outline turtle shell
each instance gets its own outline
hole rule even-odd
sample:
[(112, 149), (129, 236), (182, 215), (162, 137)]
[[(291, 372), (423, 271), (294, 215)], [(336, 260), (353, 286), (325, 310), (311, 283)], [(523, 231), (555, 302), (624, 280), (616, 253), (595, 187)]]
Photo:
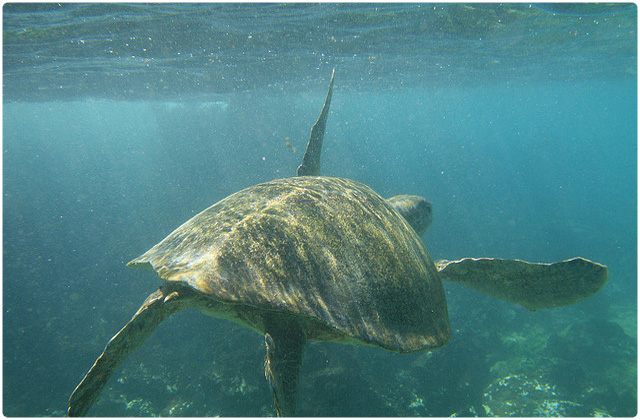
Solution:
[[(323, 177), (297, 177), (276, 180), (251, 187), (229, 196), (195, 216), (129, 265), (149, 265), (164, 281), (184, 283), (210, 299), (259, 311), (281, 311), (333, 331), (333, 338), (373, 345), (393, 351), (408, 352), (443, 346), (449, 339), (449, 323), (444, 290), (433, 262), (422, 242), (407, 222), (381, 197), (366, 185), (347, 179)], [(309, 339), (321, 339), (310, 331), (306, 331)]]

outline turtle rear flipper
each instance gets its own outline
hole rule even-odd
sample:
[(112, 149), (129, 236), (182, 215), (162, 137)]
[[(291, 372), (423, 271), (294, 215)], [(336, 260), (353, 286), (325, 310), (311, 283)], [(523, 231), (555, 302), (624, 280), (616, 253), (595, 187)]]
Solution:
[(287, 322), (283, 320), (271, 320), (267, 319), (265, 336), (266, 353), (265, 360), (265, 376), (271, 389), (275, 409), (278, 417), (295, 417), (295, 403), (299, 378), (299, 373), (306, 341), (304, 333), (295, 322)]
[(168, 317), (179, 310), (189, 306), (189, 300), (186, 295), (194, 293), (186, 288), (176, 292), (175, 287), (162, 287), (149, 296), (133, 317), (107, 344), (103, 352), (71, 395), (67, 413), (68, 417), (84, 416), (100, 395), (102, 389), (116, 368), (134, 351), (149, 338), (155, 328)]
[(459, 283), (491, 296), (518, 304), (532, 311), (574, 304), (598, 292), (606, 283), (608, 272), (606, 266), (581, 258), (577, 258), (549, 264), (527, 262), (519, 260), (511, 260), (487, 258), (466, 258), (456, 261), (441, 260), (436, 263), (441, 279)]

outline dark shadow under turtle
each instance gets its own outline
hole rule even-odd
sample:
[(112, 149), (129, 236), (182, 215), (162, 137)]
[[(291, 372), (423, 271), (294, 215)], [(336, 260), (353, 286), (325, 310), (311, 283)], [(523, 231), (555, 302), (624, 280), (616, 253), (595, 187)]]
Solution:
[(333, 89), (333, 74), (327, 97), (319, 118), (313, 127), (305, 154), (296, 177), (276, 180), (253, 186), (227, 197), (189, 220), (144, 254), (127, 264), (156, 272), (164, 283), (149, 296), (131, 320), (111, 340), (70, 397), (68, 416), (86, 415), (117, 366), (145, 341), (163, 320), (183, 308), (196, 307), (211, 316), (232, 320), (264, 335), (266, 350), (265, 375), (272, 392), (275, 409), (279, 416), (294, 416), (299, 372), (306, 341), (313, 340), (372, 345), (394, 352), (415, 352), (444, 346), (450, 338), (449, 320), (442, 280), (454, 281), (495, 297), (519, 304), (531, 310), (569, 305), (596, 293), (607, 280), (607, 267), (581, 258), (550, 264), (535, 264), (517, 260), (471, 259), (433, 262), (420, 238), (430, 225), (432, 218), (431, 204), (420, 196), (399, 196), (386, 200), (365, 185), (348, 179), (319, 176), (321, 149)]

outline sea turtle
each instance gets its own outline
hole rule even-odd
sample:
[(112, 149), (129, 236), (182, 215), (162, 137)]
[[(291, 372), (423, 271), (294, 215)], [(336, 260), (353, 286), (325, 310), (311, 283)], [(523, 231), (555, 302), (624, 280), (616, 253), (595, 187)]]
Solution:
[(126, 265), (146, 268), (157, 273), (163, 281), (159, 289), (151, 294), (133, 317), (108, 343), (104, 351), (70, 396), (68, 416), (85, 415), (118, 365), (148, 338), (161, 321), (183, 308), (196, 307), (210, 315), (234, 321), (264, 335), (266, 350), (265, 375), (271, 389), (276, 413), (280, 416), (294, 416), (299, 370), (306, 340), (319, 340), (371, 345), (395, 352), (412, 352), (441, 347), (448, 342), (450, 335), (448, 314), (442, 279), (458, 282), (499, 298), (511, 301), (533, 310), (571, 304), (598, 291), (607, 279), (607, 267), (579, 258), (553, 264), (533, 264), (517, 260), (477, 259), (433, 262), (420, 238), (429, 226), (432, 218), (431, 204), (420, 196), (400, 196), (385, 200), (368, 187), (354, 180), (319, 176), (321, 148), (333, 89), (333, 74), (319, 120), (314, 124), (303, 160), (294, 178), (279, 179), (250, 187), (226, 198), (193, 217), (148, 251)]

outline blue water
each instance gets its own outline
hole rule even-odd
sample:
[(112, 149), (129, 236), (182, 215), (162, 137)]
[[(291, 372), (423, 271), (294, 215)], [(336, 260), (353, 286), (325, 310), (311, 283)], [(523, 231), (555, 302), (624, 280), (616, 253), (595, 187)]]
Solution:
[[(333, 343), (311, 343), (307, 348), (300, 383), (298, 410), (300, 416), (398, 416), (503, 415), (630, 416), (637, 412), (637, 18), (635, 6), (558, 13), (527, 5), (93, 5), (4, 5), (3, 210), (3, 414), (10, 416), (63, 415), (69, 395), (112, 336), (161, 282), (154, 274), (127, 269), (125, 264), (155, 244), (188, 218), (235, 191), (273, 178), (293, 176), (325, 96), (332, 67), (336, 67), (335, 87), (323, 154), (323, 173), (359, 180), (386, 197), (402, 193), (424, 195), (434, 204), (434, 223), (423, 239), (434, 259), (489, 256), (548, 262), (581, 256), (609, 266), (609, 283), (596, 295), (570, 307), (531, 312), (453, 284), (445, 284), (452, 327), (452, 341), (443, 349), (406, 355)], [(171, 317), (115, 373), (90, 414), (101, 416), (258, 416), (275, 415), (263, 370), (264, 338), (237, 325), (188, 310)]]

